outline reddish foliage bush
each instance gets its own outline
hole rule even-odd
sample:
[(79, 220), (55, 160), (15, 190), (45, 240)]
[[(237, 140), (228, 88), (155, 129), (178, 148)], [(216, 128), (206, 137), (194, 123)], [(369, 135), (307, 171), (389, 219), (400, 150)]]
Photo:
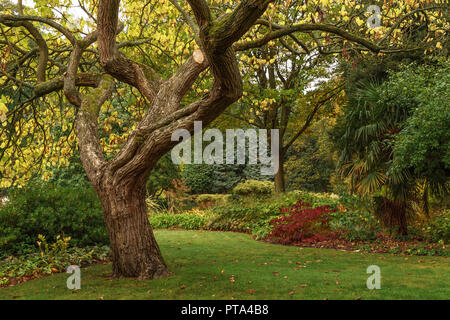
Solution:
[(289, 208), (284, 207), (280, 208), (280, 212), (286, 215), (284, 215), (271, 221), (273, 229), (269, 236), (274, 241), (284, 244), (290, 244), (298, 242), (306, 242), (311, 243), (328, 240), (327, 234), (329, 229), (329, 213), (336, 211), (328, 206), (320, 206), (315, 208), (311, 208), (311, 204), (303, 203), (300, 199), (296, 204)]

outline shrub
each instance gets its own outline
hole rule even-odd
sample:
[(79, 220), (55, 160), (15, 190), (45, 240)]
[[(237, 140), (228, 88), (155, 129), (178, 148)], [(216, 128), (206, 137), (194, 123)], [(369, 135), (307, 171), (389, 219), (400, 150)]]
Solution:
[(212, 208), (215, 215), (208, 224), (207, 228), (211, 230), (224, 231), (249, 232), (249, 223), (257, 212), (252, 208), (247, 208), (242, 206), (230, 205), (231, 206), (224, 207)]
[(195, 201), (199, 207), (203, 208), (207, 208), (213, 206), (217, 204), (224, 204), (229, 196), (230, 195), (216, 194), (200, 194), (202, 195), (198, 195)]
[(233, 190), (233, 194), (235, 194), (241, 196), (255, 196), (268, 195), (272, 194), (273, 190), (274, 190), (274, 186), (273, 182), (268, 181), (248, 180), (246, 181), (238, 184)]
[(434, 216), (427, 224), (424, 229), (424, 235), (425, 239), (431, 242), (435, 242), (442, 241), (446, 243), (450, 243), (450, 210), (448, 209), (441, 213)]
[(173, 163), (170, 156), (170, 153), (166, 153), (157, 163), (151, 172), (146, 184), (147, 195), (153, 198), (159, 198), (164, 191), (169, 189), (174, 188), (174, 183), (180, 178), (181, 174), (178, 166)]
[(174, 228), (179, 227), (188, 230), (194, 230), (203, 229), (209, 220), (208, 216), (197, 213), (183, 213), (181, 214), (160, 214), (150, 215), (149, 219), (151, 226), (156, 229), (163, 229)]
[(226, 205), (219, 205), (210, 209), (216, 216), (209, 222), (207, 227), (212, 230), (233, 231), (251, 233), (256, 239), (263, 239), (270, 233), (273, 227), (271, 221), (282, 214), (279, 209), (282, 206), (290, 206), (296, 203), (299, 197), (299, 192), (295, 191), (279, 195), (273, 195), (260, 198), (233, 195), (227, 200)]
[(61, 234), (70, 236), (74, 245), (80, 247), (88, 245), (109, 244), (106, 228), (103, 221), (101, 205), (95, 192), (91, 187), (83, 187), (57, 186), (50, 184), (37, 184), (15, 190), (9, 193), (10, 200), (6, 205), (0, 208), (0, 251), (2, 255), (28, 252), (35, 248), (35, 240), (40, 233), (51, 239)]
[(105, 261), (109, 259), (110, 249), (108, 246), (100, 246), (80, 248), (73, 247), (69, 247), (70, 237), (65, 237), (57, 236), (54, 243), (48, 243), (46, 237), (38, 234), (38, 240), (39, 252), (36, 252), (18, 257), (9, 256), (0, 263), (0, 286), (8, 285), (11, 281), (11, 279), (15, 279), (25, 277), (35, 277), (48, 274), (65, 271), (68, 266), (73, 265), (81, 266), (92, 263), (96, 261)]
[(347, 186), (341, 184), (336, 187), (339, 195), (339, 206), (347, 209), (351, 211), (360, 212), (368, 212), (373, 211), (375, 206), (373, 198), (371, 195), (367, 195), (353, 194), (349, 193)]
[(192, 194), (205, 194), (203, 193), (216, 194), (228, 193), (241, 181), (253, 179), (259, 179), (262, 177), (260, 173), (260, 165), (242, 164), (215, 164), (211, 165), (207, 164), (190, 164), (184, 166), (184, 170), (182, 172), (182, 176), (185, 181), (187, 186), (191, 189)]
[(343, 212), (339, 211), (330, 214), (331, 219), (330, 226), (332, 230), (340, 232), (342, 237), (350, 241), (360, 241), (371, 240), (375, 239), (378, 231), (381, 231), (381, 227), (376, 219), (371, 213), (367, 212), (353, 212), (355, 211)]
[(301, 201), (305, 203), (309, 203), (313, 207), (324, 206), (328, 206), (334, 209), (338, 209), (339, 199), (340, 199), (338, 195), (330, 193), (319, 193), (311, 192), (300, 190), (293, 191), (297, 199), (301, 199)]
[(271, 223), (274, 228), (268, 237), (275, 241), (284, 244), (290, 244), (303, 241), (312, 242), (321, 241), (327, 239), (329, 218), (329, 214), (335, 211), (328, 206), (323, 206), (312, 208), (310, 204), (302, 202), (300, 199), (297, 203), (289, 208), (284, 207), (280, 208), (280, 213), (287, 214), (272, 220)]
[(184, 180), (180, 179), (175, 179), (173, 182), (173, 187), (168, 189), (165, 194), (167, 200), (168, 208), (169, 212), (172, 213), (176, 211), (179, 212), (183, 210), (183, 209), (187, 209), (195, 205), (192, 200), (193, 196), (189, 194), (190, 190), (185, 184)]
[(194, 194), (199, 193), (204, 193), (209, 192), (213, 180), (212, 175), (214, 174), (213, 167), (209, 165), (201, 164), (190, 164), (192, 165), (187, 165), (182, 173), (182, 176), (186, 184)]
[(278, 199), (271, 199), (271, 201), (264, 201), (245, 198), (241, 198), (235, 201), (229, 200), (224, 207), (220, 205), (211, 209), (211, 211), (215, 216), (208, 224), (208, 229), (225, 231), (248, 232), (258, 238), (262, 238), (271, 230), (270, 220), (280, 215), (278, 202), (282, 201), (286, 201), (285, 197)]

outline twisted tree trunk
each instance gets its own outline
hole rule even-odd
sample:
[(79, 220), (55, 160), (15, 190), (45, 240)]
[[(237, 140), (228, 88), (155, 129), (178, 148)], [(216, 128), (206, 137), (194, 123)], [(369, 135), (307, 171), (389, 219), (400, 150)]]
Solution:
[(112, 179), (105, 178), (101, 188), (98, 192), (102, 203), (104, 218), (108, 230), (112, 252), (113, 270), (113, 275), (118, 276), (135, 277), (139, 279), (154, 278), (160, 278), (170, 274), (162, 256), (158, 245), (154, 237), (148, 218), (148, 214), (145, 199), (145, 183), (131, 180), (124, 184), (117, 185), (106, 183)]
[[(171, 140), (172, 133), (179, 128), (194, 132), (194, 121), (202, 121), (206, 126), (242, 95), (242, 82), (235, 54), (231, 46), (247, 31), (266, 9), (271, 0), (247, 0), (235, 9), (233, 14), (214, 21), (207, 4), (204, 0), (192, 0), (188, 1), (196, 17), (199, 32), (197, 39), (201, 47), (167, 80), (160, 79), (150, 67), (135, 62), (119, 53), (115, 41), (116, 34), (120, 27), (118, 22), (119, 0), (100, 0), (98, 12), (98, 33), (89, 34), (84, 41), (75, 43), (64, 85), (65, 94), (71, 103), (79, 107), (76, 124), (82, 163), (91, 182), (98, 194), (101, 202), (111, 244), (114, 276), (136, 277), (140, 279), (165, 277), (169, 271), (164, 261), (148, 220), (145, 199), (145, 184), (151, 171), (158, 160), (177, 143)], [(99, 141), (97, 124), (100, 107), (110, 97), (114, 83), (113, 78), (136, 87), (149, 101), (149, 109), (117, 155), (110, 161), (105, 161)], [(108, 75), (104, 75), (93, 90), (88, 94), (80, 94), (76, 89), (77, 68), (83, 51), (98, 36), (100, 63)], [(197, 78), (209, 65), (215, 81), (209, 93), (186, 107), (180, 108), (180, 102)]]

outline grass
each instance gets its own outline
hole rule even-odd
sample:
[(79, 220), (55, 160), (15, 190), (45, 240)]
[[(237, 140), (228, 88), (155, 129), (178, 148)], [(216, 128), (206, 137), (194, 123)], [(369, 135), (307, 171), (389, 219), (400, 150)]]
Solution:
[[(174, 275), (168, 278), (148, 281), (137, 281), (133, 279), (110, 279), (111, 265), (98, 265), (81, 269), (81, 290), (74, 292), (66, 288), (66, 280), (69, 275), (62, 273), (27, 282), (11, 287), (0, 289), (0, 299), (212, 299), (388, 299), (448, 299), (450, 295), (450, 270), (449, 257), (433, 257), (399, 256), (384, 254), (369, 254), (328, 249), (302, 248), (273, 245), (255, 241), (245, 234), (221, 232), (157, 230), (155, 233), (167, 262)], [(368, 265), (378, 265), (381, 269), (381, 290), (367, 290), (366, 281), (369, 276), (366, 272)]]

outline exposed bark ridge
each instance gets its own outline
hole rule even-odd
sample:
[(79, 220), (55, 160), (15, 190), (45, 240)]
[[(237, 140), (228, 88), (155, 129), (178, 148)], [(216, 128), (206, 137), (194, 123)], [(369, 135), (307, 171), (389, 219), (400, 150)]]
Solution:
[(89, 94), (84, 95), (81, 99), (80, 107), (77, 114), (76, 123), (77, 136), (79, 140), (80, 152), (81, 160), (90, 180), (94, 185), (94, 187), (98, 185), (101, 179), (102, 174), (101, 169), (105, 163), (98, 135), (98, 115), (100, 108), (106, 100), (110, 98), (114, 85), (114, 79), (108, 75), (104, 75), (97, 88), (93, 89)]

